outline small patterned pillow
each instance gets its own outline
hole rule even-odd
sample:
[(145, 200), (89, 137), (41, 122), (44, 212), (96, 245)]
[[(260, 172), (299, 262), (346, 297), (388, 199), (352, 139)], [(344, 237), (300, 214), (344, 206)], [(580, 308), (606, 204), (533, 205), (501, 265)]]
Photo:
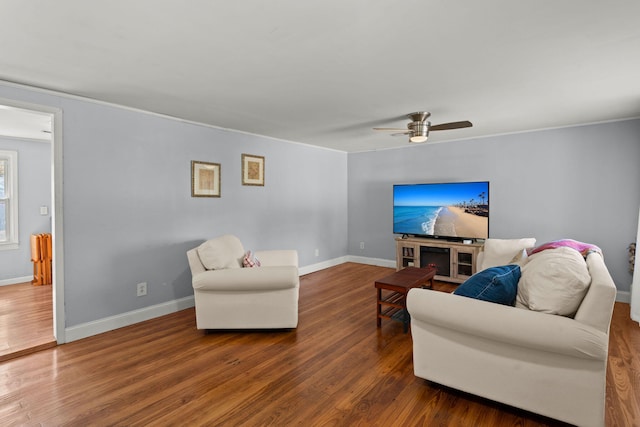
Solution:
[(260, 267), (260, 261), (253, 255), (251, 251), (247, 251), (243, 259), (243, 266), (246, 267)]

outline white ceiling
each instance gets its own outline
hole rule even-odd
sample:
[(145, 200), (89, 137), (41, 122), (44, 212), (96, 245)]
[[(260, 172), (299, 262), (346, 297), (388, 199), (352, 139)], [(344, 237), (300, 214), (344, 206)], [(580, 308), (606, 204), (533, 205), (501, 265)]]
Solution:
[(464, 120), (473, 122), (473, 128), (434, 132), (427, 143), (620, 119), (640, 116), (640, 0), (549, 0), (527, 1), (499, 0), (327, 0), (309, 1), (291, 0), (193, 1), (121, 0), (90, 2), (82, 0), (36, 1), (0, 0), (0, 79), (68, 93), (232, 129), (351, 152), (406, 146), (408, 138), (373, 132), (372, 127), (406, 127), (405, 114), (422, 110), (430, 111), (432, 124)]

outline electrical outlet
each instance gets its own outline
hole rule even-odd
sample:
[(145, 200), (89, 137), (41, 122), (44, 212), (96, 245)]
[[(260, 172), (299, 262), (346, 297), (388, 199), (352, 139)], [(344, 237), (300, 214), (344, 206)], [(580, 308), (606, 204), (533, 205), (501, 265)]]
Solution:
[(147, 282), (137, 283), (137, 295), (138, 297), (147, 295)]
[(318, 257), (319, 255), (319, 249), (316, 248), (315, 251), (315, 256)]
[(360, 242), (360, 249), (364, 249), (364, 242)]

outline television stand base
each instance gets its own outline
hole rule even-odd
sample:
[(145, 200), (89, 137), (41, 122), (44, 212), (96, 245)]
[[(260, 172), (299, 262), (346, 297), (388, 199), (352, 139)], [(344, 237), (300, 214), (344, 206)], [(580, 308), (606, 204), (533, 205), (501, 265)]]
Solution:
[(462, 283), (477, 271), (477, 257), (482, 248), (483, 244), (474, 242), (470, 243), (465, 243), (461, 241), (448, 241), (444, 239), (435, 239), (416, 237), (403, 237), (396, 238), (396, 253), (397, 271), (406, 267), (414, 267), (425, 268), (435, 265), (437, 272), (435, 278), (437, 280), (456, 283)]

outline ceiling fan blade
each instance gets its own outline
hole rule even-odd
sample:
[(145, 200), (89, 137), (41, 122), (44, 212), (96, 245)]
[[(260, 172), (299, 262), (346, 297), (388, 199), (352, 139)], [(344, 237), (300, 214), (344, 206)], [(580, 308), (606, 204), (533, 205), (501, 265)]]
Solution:
[(374, 130), (381, 131), (405, 131), (408, 129), (396, 128), (373, 128)]
[(468, 121), (460, 121), (458, 122), (453, 122), (435, 125), (430, 126), (429, 129), (431, 131), (447, 130), (463, 128), (472, 127), (472, 123)]
[(412, 133), (408, 131), (405, 132), (395, 133), (391, 134), (391, 136), (406, 135), (408, 135)]

